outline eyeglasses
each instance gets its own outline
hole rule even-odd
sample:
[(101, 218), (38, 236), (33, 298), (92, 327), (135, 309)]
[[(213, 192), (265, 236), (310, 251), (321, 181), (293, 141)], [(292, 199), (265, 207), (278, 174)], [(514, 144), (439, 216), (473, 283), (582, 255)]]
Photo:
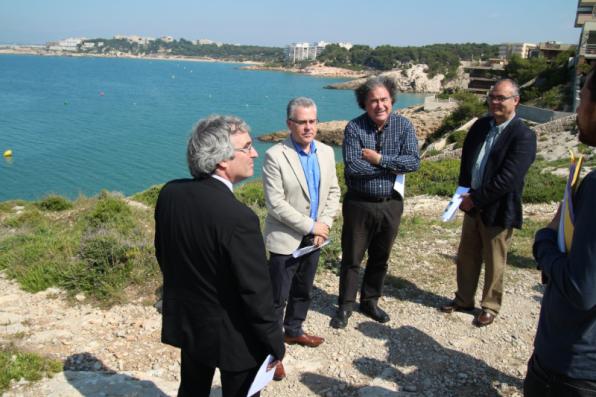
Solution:
[(290, 118), (289, 120), (301, 126), (308, 125), (306, 124), (315, 125), (318, 123), (318, 119), (306, 120), (298, 120), (292, 119)]
[(487, 95), (487, 101), (490, 102), (494, 102), (501, 103), (507, 100), (519, 96), (517, 95), (506, 96), (498, 95), (494, 95), (491, 94)]
[(234, 148), (235, 151), (243, 152), (243, 153), (247, 154), (251, 153), (251, 151), (255, 150), (254, 145), (253, 147), (252, 143), (247, 146), (243, 148)]

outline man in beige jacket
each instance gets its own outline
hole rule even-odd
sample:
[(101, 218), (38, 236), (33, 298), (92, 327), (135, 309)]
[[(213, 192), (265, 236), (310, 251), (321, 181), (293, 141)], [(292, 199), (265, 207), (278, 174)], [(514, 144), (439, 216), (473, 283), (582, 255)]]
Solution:
[[(291, 135), (284, 141), (273, 146), (266, 152), (263, 170), (263, 180), (265, 196), (268, 212), (265, 222), (265, 236), (266, 246), (270, 254), (269, 267), (273, 288), (275, 309), (284, 332), (286, 343), (313, 347), (317, 347), (325, 340), (321, 337), (305, 333), (302, 326), (311, 302), (311, 291), (320, 254), (320, 249), (296, 258), (291, 254), (299, 248), (311, 245), (320, 245), (328, 239), (331, 226), (339, 207), (340, 190), (336, 174), (334, 153), (331, 147), (315, 140), (317, 132), (317, 109), (313, 99), (298, 97), (290, 101), (287, 107), (287, 124)], [(276, 378), (282, 378), (285, 373), (278, 372)]]

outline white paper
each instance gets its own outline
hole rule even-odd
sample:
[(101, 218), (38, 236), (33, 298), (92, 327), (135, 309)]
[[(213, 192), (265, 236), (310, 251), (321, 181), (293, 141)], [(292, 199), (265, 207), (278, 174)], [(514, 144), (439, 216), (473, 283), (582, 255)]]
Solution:
[(267, 367), (274, 359), (272, 355), (268, 355), (260, 367), (251, 385), (247, 394), (247, 397), (249, 397), (262, 390), (268, 383), (272, 381), (275, 371), (275, 367), (267, 371)]
[(395, 191), (399, 193), (402, 198), (402, 200), (406, 197), (404, 196), (405, 192), (405, 174), (397, 174), (395, 180), (393, 188)]
[(444, 223), (451, 220), (454, 218), (456, 211), (459, 207), (463, 199), (462, 195), (468, 192), (471, 189), (468, 187), (458, 186), (455, 192), (447, 206), (442, 215), (442, 219)]
[(330, 239), (326, 239), (320, 246), (312, 245), (297, 249), (292, 254), (293, 257), (296, 258), (300, 257), (317, 250), (329, 244), (330, 243)]

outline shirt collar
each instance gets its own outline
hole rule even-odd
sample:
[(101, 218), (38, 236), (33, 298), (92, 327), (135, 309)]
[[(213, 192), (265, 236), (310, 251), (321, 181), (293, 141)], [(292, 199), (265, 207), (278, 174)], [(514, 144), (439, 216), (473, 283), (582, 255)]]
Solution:
[(506, 121), (500, 124), (501, 125), (496, 125), (496, 123), (494, 118), (494, 116), (490, 122), (491, 128), (496, 128), (498, 133), (501, 133), (510, 123), (516, 116), (516, 115), (517, 114), (513, 113), (512, 117)]
[(391, 111), (386, 121), (382, 127), (380, 129), (377, 125), (371, 118), (368, 114), (369, 113), (365, 113), (369, 124), (371, 125), (376, 132), (378, 132), (382, 131), (390, 125), (394, 111)]
[(228, 187), (231, 192), (233, 192), (233, 184), (228, 180), (220, 176), (215, 174), (211, 174), (211, 178), (212, 177), (222, 182), (223, 183)]
[(316, 148), (315, 141), (313, 140), (310, 145), (310, 152), (308, 153), (304, 152), (302, 148), (296, 143), (290, 135), (290, 139), (295, 149), (298, 153), (302, 153), (306, 155), (316, 153)]

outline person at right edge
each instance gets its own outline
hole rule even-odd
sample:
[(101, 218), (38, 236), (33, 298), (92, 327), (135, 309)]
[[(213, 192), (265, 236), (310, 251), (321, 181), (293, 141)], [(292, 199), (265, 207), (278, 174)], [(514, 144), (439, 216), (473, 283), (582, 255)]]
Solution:
[[(591, 171), (582, 181), (573, 198), (575, 221), (571, 248), (568, 253), (562, 253), (556, 245), (561, 208), (547, 227), (537, 232), (533, 248), (534, 256), (546, 282), (534, 346), (534, 351), (529, 361), (524, 386), (524, 397), (560, 396), (596, 396), (596, 190), (596, 171)], [(596, 80), (593, 67), (580, 93), (580, 104), (577, 110), (577, 124), (579, 131), (579, 141), (592, 147), (596, 147)]]
[(513, 228), (522, 228), (522, 196), (525, 176), (536, 156), (536, 135), (514, 113), (520, 100), (518, 85), (512, 79), (503, 79), (496, 82), (490, 91), (487, 99), (490, 115), (479, 119), (473, 124), (464, 141), (460, 167), (459, 186), (471, 188), (464, 196), (460, 209), (465, 212), (457, 256), (457, 291), (452, 302), (440, 307), (441, 312), (472, 311), (475, 305), (474, 301), (483, 261), (485, 265), (484, 283), (481, 302), (481, 310), (474, 320), (474, 324), (479, 327), (490, 325), (498, 314), (502, 305), (504, 274)]

